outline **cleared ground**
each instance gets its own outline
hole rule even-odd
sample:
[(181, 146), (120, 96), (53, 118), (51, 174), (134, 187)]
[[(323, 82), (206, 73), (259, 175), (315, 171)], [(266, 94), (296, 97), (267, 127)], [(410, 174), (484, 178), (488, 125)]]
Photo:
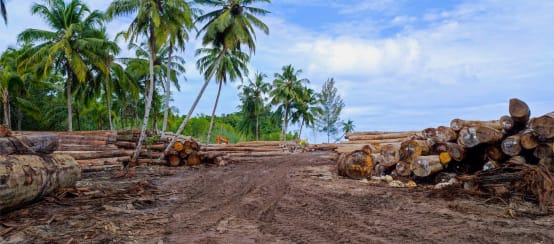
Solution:
[(409, 189), (371, 185), (366, 182), (350, 180), (336, 176), (334, 162), (307, 154), (297, 155), (252, 163), (233, 164), (224, 167), (208, 166), (193, 168), (139, 167), (135, 178), (111, 179), (116, 172), (86, 173), (78, 185), (86, 190), (77, 194), (69, 193), (59, 195), (16, 211), (0, 216), (0, 242), (45, 243), (249, 243), (481, 243), (554, 243), (554, 215), (543, 215), (517, 211), (515, 207), (493, 199), (486, 199), (455, 193), (437, 193), (423, 187)]

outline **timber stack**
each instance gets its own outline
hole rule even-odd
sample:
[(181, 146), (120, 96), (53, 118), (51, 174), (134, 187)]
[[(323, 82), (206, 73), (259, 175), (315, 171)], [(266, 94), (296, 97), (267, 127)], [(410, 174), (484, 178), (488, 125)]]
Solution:
[(211, 144), (202, 147), (199, 153), (202, 162), (211, 163), (221, 166), (231, 163), (242, 162), (259, 162), (265, 159), (285, 156), (294, 153), (301, 152), (302, 148), (297, 141), (254, 141), (250, 142), (242, 142), (234, 144)]
[(31, 134), (27, 135), (15, 134), (10, 131), (6, 126), (0, 124), (0, 214), (38, 200), (60, 188), (65, 188), (74, 187), (81, 174), (81, 170), (78, 163), (71, 156), (54, 154), (53, 153), (58, 147), (58, 135), (51, 133)]
[[(340, 154), (338, 162), (338, 173), (343, 176), (354, 178), (390, 175), (394, 177), (415, 179), (420, 181), (441, 183), (445, 175), (456, 175), (459, 184), (464, 183), (465, 187), (496, 195), (500, 195), (509, 192), (532, 198), (544, 205), (554, 206), (554, 143), (554, 112), (532, 118), (528, 105), (521, 100), (514, 98), (509, 101), (509, 114), (496, 120), (480, 121), (453, 119), (449, 127), (441, 126), (420, 131), (396, 132), (356, 132), (345, 135), (348, 141), (344, 143), (316, 145), (311, 150), (320, 150), (325, 147), (331, 148)], [(360, 166), (360, 160), (352, 160), (352, 158), (362, 158), (373, 165), (371, 172)], [(513, 188), (516, 186), (527, 188), (523, 190)]]

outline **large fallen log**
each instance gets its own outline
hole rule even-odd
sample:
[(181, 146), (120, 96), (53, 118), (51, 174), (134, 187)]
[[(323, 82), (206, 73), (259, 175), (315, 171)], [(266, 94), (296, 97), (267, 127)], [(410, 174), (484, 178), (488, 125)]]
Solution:
[(58, 147), (58, 137), (54, 134), (40, 134), (34, 135), (31, 134), (27, 135), (19, 135), (12, 137), (0, 137), (0, 155), (19, 154), (33, 154), (38, 153), (45, 154), (49, 154), (55, 151)]
[(508, 137), (501, 142), (501, 146), (502, 150), (506, 155), (511, 156), (515, 156), (520, 154), (523, 148), (522, 147), (520, 142), (521, 140), (521, 136), (519, 135), (514, 135), (509, 137)]
[(423, 137), (421, 131), (412, 131), (408, 132), (387, 133), (383, 134), (359, 134), (353, 133), (348, 136), (348, 139), (352, 141), (355, 140), (374, 140), (395, 139), (415, 139)]
[(12, 209), (21, 207), (24, 204), (33, 202), (51, 193), (58, 188), (64, 188), (73, 187), (76, 182), (80, 178), (81, 170), (78, 163), (71, 157), (66, 155), (45, 155), (41, 156), (35, 155), (11, 155), (7, 156), (0, 156), (0, 214)]
[(525, 149), (530, 150), (536, 148), (539, 144), (540, 142), (532, 129), (528, 129), (523, 131), (519, 134), (521, 135), (520, 142), (521, 146)]
[(338, 175), (348, 177), (354, 179), (361, 179), (365, 178), (370, 177), (373, 169), (373, 163), (371, 153), (363, 150), (359, 150), (351, 153), (341, 154), (338, 160)]
[(516, 124), (518, 123), (523, 125), (527, 123), (529, 121), (530, 115), (530, 110), (528, 106), (525, 102), (521, 100), (516, 98), (512, 98), (509, 102), (509, 111), (510, 115)]
[(443, 164), (441, 163), (439, 155), (430, 155), (428, 156), (420, 156), (415, 159), (411, 164), (411, 170), (414, 174), (415, 175), (421, 177), (426, 177), (439, 172), (443, 170), (444, 168)]
[(422, 156), (427, 155), (431, 152), (431, 148), (429, 146), (427, 141), (425, 140), (410, 140), (401, 143), (399, 157), (400, 155), (400, 161), (409, 162), (413, 162), (418, 156)]
[(101, 158), (109, 158), (125, 156), (131, 156), (132, 154), (123, 150), (113, 150), (109, 151), (57, 151), (53, 154), (64, 154), (69, 155), (76, 159), (77, 160), (92, 159)]

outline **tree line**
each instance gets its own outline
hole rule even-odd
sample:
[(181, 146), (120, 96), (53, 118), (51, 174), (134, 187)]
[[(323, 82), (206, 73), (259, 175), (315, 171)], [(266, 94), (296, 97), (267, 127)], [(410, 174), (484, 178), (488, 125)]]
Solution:
[[(0, 93), (2, 100), (3, 123), (17, 130), (84, 130), (141, 128), (141, 139), (146, 129), (159, 129), (163, 135), (166, 131), (175, 131), (202, 138), (207, 142), (212, 142), (212, 133), (223, 134), (236, 140), (251, 140), (298, 139), (306, 127), (325, 132), (329, 141), (338, 132), (341, 111), (345, 104), (337, 93), (334, 79), (330, 78), (318, 92), (308, 87), (309, 79), (301, 78), (302, 70), (287, 64), (270, 79), (266, 74), (259, 72), (249, 79), (248, 64), (256, 49), (256, 30), (269, 35), (269, 27), (259, 18), (270, 12), (255, 5), (271, 2), (267, 0), (197, 0), (190, 2), (182, 0), (113, 0), (106, 11), (92, 10), (81, 0), (46, 0), (32, 4), (31, 13), (40, 17), (48, 25), (48, 29), (28, 28), (18, 35), (18, 46), (5, 49), (0, 56)], [(197, 69), (204, 75), (204, 82), (186, 115), (180, 116), (178, 108), (169, 106), (172, 95), (171, 86), (180, 89), (178, 80), (185, 75), (185, 61), (182, 54), (190, 40), (195, 35), (204, 45), (195, 52)], [(238, 112), (216, 118), (219, 96), (224, 84), (241, 80)], [(210, 80), (216, 80), (218, 91), (211, 116), (192, 115)], [(127, 29), (111, 40), (106, 33), (106, 24), (118, 17), (130, 17), (131, 21)], [(126, 40), (128, 50), (134, 51), (134, 57), (120, 57), (121, 47), (117, 45), (117, 40)], [(353, 129), (352, 121), (343, 122), (343, 130), (347, 132)], [(2, 16), (7, 23), (6, 2), (1, 0)], [(299, 128), (293, 133), (288, 131), (292, 123)]]

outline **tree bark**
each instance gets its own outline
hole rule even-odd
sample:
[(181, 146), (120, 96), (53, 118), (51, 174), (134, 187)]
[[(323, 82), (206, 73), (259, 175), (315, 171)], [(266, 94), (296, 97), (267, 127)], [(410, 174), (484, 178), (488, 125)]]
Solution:
[(222, 87), (223, 83), (223, 81), (220, 81), (219, 83), (218, 92), (216, 98), (216, 99), (212, 113), (209, 130), (208, 131), (206, 142), (206, 144), (208, 144), (210, 143), (210, 139), (212, 132), (215, 116), (215, 115), (219, 100)]
[(25, 204), (31, 203), (51, 193), (58, 188), (67, 188), (75, 186), (76, 181), (80, 179), (81, 169), (75, 160), (69, 156), (63, 155), (40, 156), (34, 155), (13, 155), (9, 156), (0, 156), (0, 214), (10, 210), (21, 207)]
[(373, 163), (371, 155), (366, 152), (359, 150), (360, 151), (355, 151), (351, 153), (345, 154), (340, 154), (338, 161), (338, 175), (348, 177), (354, 179), (361, 179), (365, 178), (370, 177), (373, 169)]
[(57, 150), (58, 146), (58, 137), (54, 134), (43, 134), (41, 135), (20, 135), (13, 137), (0, 137), (0, 155), (21, 154), (49, 154)]

